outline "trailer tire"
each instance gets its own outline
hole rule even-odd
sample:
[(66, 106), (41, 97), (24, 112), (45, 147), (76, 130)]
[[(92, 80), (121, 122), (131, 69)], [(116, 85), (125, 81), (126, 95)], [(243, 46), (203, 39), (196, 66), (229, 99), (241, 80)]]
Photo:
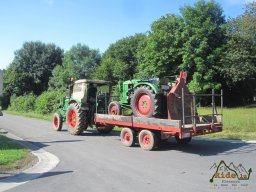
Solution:
[(139, 142), (141, 148), (148, 151), (152, 150), (156, 147), (157, 147), (159, 139), (155, 133), (149, 130), (144, 130), (140, 131), (138, 138)]
[(55, 131), (61, 131), (62, 129), (63, 123), (63, 119), (62, 115), (58, 112), (55, 112), (57, 113), (54, 113), (53, 120), (53, 127)]
[(81, 109), (77, 103), (71, 103), (67, 109), (66, 115), (66, 119), (68, 126), (68, 132), (73, 135), (79, 135), (83, 133), (83, 131), (87, 129), (88, 125), (87, 121), (86, 120), (86, 111), (81, 110)]
[(192, 139), (192, 137), (180, 139), (178, 136), (175, 136), (176, 142), (180, 145), (186, 145), (190, 143)]
[(111, 115), (120, 115), (121, 114), (121, 110), (120, 103), (116, 101), (111, 101), (113, 102), (109, 103), (108, 108), (108, 114)]
[(124, 146), (129, 147), (133, 146), (135, 143), (136, 138), (135, 131), (129, 128), (123, 128), (120, 134), (121, 141)]
[(100, 125), (96, 125), (96, 128), (99, 133), (103, 134), (107, 134), (111, 132), (114, 127), (115, 126), (110, 125), (106, 125), (104, 126)]
[(135, 89), (134, 93), (131, 98), (131, 105), (132, 111), (134, 116), (151, 117), (160, 117), (161, 111), (161, 98), (159, 94), (154, 93), (150, 86), (143, 85)]

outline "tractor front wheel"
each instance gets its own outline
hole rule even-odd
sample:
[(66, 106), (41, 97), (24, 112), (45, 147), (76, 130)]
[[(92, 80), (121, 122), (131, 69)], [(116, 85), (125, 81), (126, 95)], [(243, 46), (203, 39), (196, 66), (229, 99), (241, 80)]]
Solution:
[(86, 120), (86, 112), (81, 110), (81, 109), (77, 103), (71, 103), (67, 109), (66, 116), (68, 126), (68, 130), (70, 134), (74, 135), (78, 135), (82, 134), (83, 131), (87, 129), (88, 125), (88, 124)]
[(112, 101), (108, 106), (108, 114), (111, 115), (120, 115), (121, 113), (120, 103), (116, 101)]
[(57, 113), (54, 113), (53, 120), (53, 127), (55, 131), (61, 131), (63, 123), (63, 119), (60, 113), (59, 112), (55, 112)]

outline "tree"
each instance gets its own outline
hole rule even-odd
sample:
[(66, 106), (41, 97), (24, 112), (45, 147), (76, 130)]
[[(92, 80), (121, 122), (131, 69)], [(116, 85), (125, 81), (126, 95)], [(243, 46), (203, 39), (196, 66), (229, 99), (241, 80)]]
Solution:
[(50, 80), (49, 85), (50, 89), (60, 89), (64, 90), (68, 84), (69, 80), (71, 77), (77, 79), (84, 79), (84, 78), (88, 79), (92, 78), (92, 75), (99, 64), (101, 59), (101, 57), (99, 51), (94, 49), (90, 49), (87, 45), (77, 44), (64, 54), (64, 57), (63, 62), (61, 66), (56, 66), (52, 72), (53, 76)]
[(57, 64), (61, 64), (62, 60), (63, 52), (60, 48), (53, 44), (45, 44), (41, 42), (37, 41), (35, 42), (25, 42), (22, 47), (22, 48), (16, 51), (14, 59), (7, 69), (4, 75), (4, 90), (5, 94), (9, 97), (14, 94), (18, 96), (27, 94), (31, 92), (37, 95), (48, 89), (48, 82), (51, 75), (53, 69)]
[(181, 17), (174, 15), (167, 15), (162, 17), (156, 21), (152, 24), (151, 29), (144, 44), (141, 44), (140, 49), (138, 53), (138, 57), (139, 63), (137, 76), (141, 78), (145, 78), (157, 76), (161, 77), (164, 76), (176, 75), (178, 70), (179, 65), (182, 63), (182, 47), (184, 43), (184, 38), (182, 34), (184, 30), (184, 25), (183, 20)]
[(188, 72), (189, 87), (191, 91), (198, 92), (204, 92), (210, 89), (219, 89), (221, 86), (217, 79), (218, 75), (216, 68), (219, 63), (220, 58), (221, 48), (225, 42), (225, 31), (224, 27), (225, 22), (222, 9), (214, 0), (207, 2), (203, 0), (199, 0), (193, 7), (188, 5), (181, 8), (181, 13), (184, 20), (185, 28), (183, 35), (183, 37), (187, 37), (185, 44), (183, 46), (183, 54), (182, 58), (183, 62), (180, 67)]
[(228, 104), (231, 105), (243, 105), (252, 102), (253, 97), (256, 93), (256, 40), (256, 2), (246, 4), (245, 8), (245, 12), (241, 15), (235, 18), (230, 20), (227, 25), (227, 43), (223, 47), (222, 58), (218, 69), (220, 73), (223, 78), (223, 85), (226, 91)]
[(127, 37), (120, 40), (115, 43), (110, 45), (110, 46), (103, 55), (101, 63), (94, 74), (94, 78), (96, 79), (115, 80), (125, 80), (133, 78), (134, 74), (135, 74), (137, 65), (138, 65), (137, 56), (138, 49), (140, 44), (144, 40), (146, 36), (142, 34), (136, 34), (133, 36)]

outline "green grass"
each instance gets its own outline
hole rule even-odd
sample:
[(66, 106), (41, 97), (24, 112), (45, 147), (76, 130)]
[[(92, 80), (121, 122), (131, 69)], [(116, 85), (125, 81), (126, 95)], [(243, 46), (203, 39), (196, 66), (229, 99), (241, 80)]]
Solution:
[[(203, 136), (201, 137), (208, 138), (218, 138), (233, 139), (252, 140), (256, 140), (256, 107), (246, 108), (247, 107), (239, 108), (224, 108), (223, 111), (223, 131), (219, 133), (216, 133)], [(207, 114), (211, 113), (211, 108), (199, 108), (198, 110), (199, 114)]]
[(37, 113), (35, 112), (20, 112), (9, 110), (5, 110), (4, 112), (15, 115), (18, 115), (28, 117), (41, 119), (46, 120), (52, 121), (53, 117), (53, 114), (45, 114), (47, 115)]
[(2, 135), (0, 135), (0, 172), (5, 172), (3, 171), (8, 170), (16, 168), (19, 166), (19, 162), (18, 161), (27, 157), (30, 151), (22, 146), (16, 143), (12, 140)]

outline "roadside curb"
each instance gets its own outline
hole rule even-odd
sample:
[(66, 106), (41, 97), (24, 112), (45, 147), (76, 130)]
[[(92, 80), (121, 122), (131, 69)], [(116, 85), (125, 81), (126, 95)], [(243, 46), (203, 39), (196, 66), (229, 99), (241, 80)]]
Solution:
[(52, 169), (56, 167), (60, 161), (59, 158), (52, 154), (21, 138), (14, 135), (10, 133), (7, 133), (6, 136), (12, 139), (14, 139), (18, 141), (18, 143), (32, 150), (31, 153), (34, 155), (38, 158), (38, 162), (33, 166), (14, 176), (8, 177), (4, 179), (0, 180), (0, 191), (4, 191), (26, 183), (41, 176), (43, 174), (48, 172)]

